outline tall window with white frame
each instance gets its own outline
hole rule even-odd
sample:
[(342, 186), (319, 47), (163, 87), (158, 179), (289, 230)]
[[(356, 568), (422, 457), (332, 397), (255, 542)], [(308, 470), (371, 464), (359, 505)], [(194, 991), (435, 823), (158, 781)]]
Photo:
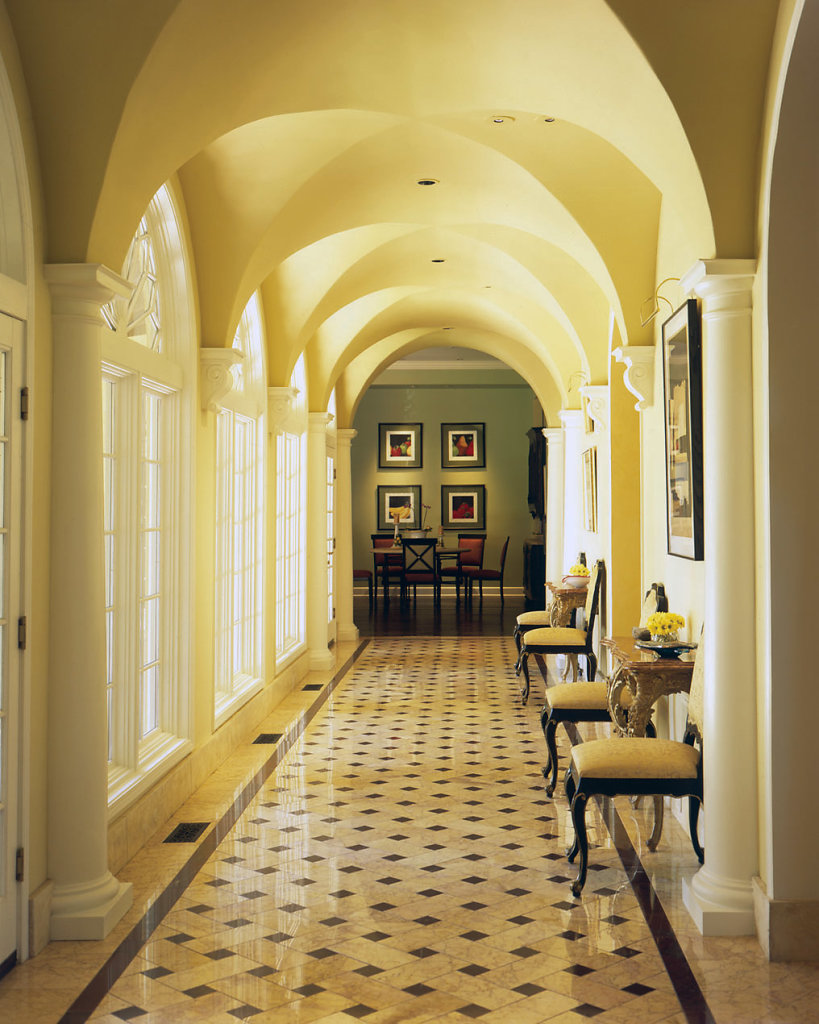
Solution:
[(108, 713), (109, 807), (118, 808), (136, 797), (162, 772), (190, 749), (190, 575), (189, 522), (192, 466), (188, 455), (192, 428), (192, 397), (183, 382), (193, 379), (194, 323), (188, 260), (180, 229), (176, 201), (165, 185), (153, 197), (130, 246), (122, 273), (135, 287), (129, 302), (111, 302), (103, 311), (111, 332), (103, 344), (102, 380), (106, 647), (106, 689)]
[(305, 649), (306, 636), (306, 471), (305, 442), (307, 422), (305, 365), (303, 354), (295, 366), (290, 383), (297, 395), (285, 429), (277, 436), (276, 513), (277, 535), (276, 568), (276, 664), (280, 667)]
[(216, 583), (215, 720), (217, 725), (263, 685), (264, 484), (266, 383), (263, 323), (258, 295), (254, 295), (244, 309), (232, 347), (243, 357), (241, 363), (233, 368), (234, 386), (217, 417), (217, 466)]

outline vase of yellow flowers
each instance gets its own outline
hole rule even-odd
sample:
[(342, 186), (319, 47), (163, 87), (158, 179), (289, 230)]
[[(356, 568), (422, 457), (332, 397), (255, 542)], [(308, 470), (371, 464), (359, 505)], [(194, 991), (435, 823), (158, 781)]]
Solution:
[(646, 625), (651, 635), (651, 640), (656, 643), (672, 643), (678, 640), (679, 632), (685, 625), (685, 619), (681, 615), (670, 612), (655, 612), (648, 617)]
[(563, 584), (577, 589), (588, 586), (590, 571), (586, 565), (578, 563), (570, 568), (568, 572), (563, 578)]

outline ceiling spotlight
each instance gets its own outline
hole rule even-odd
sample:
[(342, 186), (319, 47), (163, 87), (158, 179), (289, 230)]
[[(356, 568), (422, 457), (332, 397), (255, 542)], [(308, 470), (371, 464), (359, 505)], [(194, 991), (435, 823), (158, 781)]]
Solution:
[(446, 258), (434, 258), (430, 260), (432, 261), (430, 262), (442, 264), (441, 263), (446, 263)]
[(445, 326), (441, 329), (448, 331), (453, 329), (453, 327), (449, 326)]
[(511, 123), (515, 121), (515, 117), (512, 115), (506, 114), (508, 115), (496, 115), (491, 118), (491, 122), (494, 124), (498, 124)]
[(438, 179), (428, 178), (417, 179), (417, 184), (421, 186), (432, 186), (439, 183)]
[(555, 122), (556, 118), (552, 116), (545, 116), (543, 119), (545, 123), (551, 123)]

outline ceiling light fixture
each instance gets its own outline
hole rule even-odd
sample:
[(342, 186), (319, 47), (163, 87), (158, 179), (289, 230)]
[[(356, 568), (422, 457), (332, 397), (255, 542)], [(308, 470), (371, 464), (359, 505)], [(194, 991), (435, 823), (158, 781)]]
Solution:
[(545, 123), (554, 123), (556, 119), (555, 117), (551, 116), (545, 116), (543, 119)]
[(432, 261), (430, 262), (442, 264), (441, 263), (446, 263), (446, 258), (434, 258), (430, 260)]
[(511, 123), (515, 121), (515, 116), (506, 114), (508, 115), (496, 115), (491, 118), (492, 124), (498, 124)]
[(421, 186), (432, 186), (439, 183), (438, 179), (428, 178), (417, 179), (417, 184)]

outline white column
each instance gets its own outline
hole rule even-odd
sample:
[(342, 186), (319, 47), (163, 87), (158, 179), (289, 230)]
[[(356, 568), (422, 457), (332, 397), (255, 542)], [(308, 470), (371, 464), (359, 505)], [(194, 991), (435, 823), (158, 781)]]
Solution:
[(101, 348), (104, 326), (100, 307), (116, 295), (127, 296), (132, 291), (127, 282), (100, 265), (47, 265), (44, 272), (51, 292), (53, 320), (53, 401), (51, 506), (51, 602), (48, 755), (48, 874), (54, 882), (50, 931), (51, 939), (99, 939), (105, 937), (132, 904), (132, 885), (120, 883), (107, 868), (107, 712), (105, 690), (106, 662), (104, 585)]
[(754, 465), (751, 294), (756, 262), (749, 260), (700, 260), (680, 281), (684, 291), (702, 297), (703, 360), (705, 607), (704, 619), (707, 636), (705, 653), (704, 766), (705, 864), (683, 890), (685, 904), (703, 935), (754, 934), (752, 879), (758, 872), (755, 639)]
[(334, 667), (334, 657), (328, 647), (327, 634), (328, 583), (327, 560), (327, 426), (331, 418), (328, 413), (309, 413), (308, 418), (307, 457), (307, 582), (306, 637), (310, 668), (319, 670)]
[(546, 524), (545, 545), (546, 581), (560, 581), (565, 573), (563, 543), (564, 483), (564, 437), (562, 428), (543, 428), (542, 433), (547, 443), (546, 488)]
[(579, 551), (583, 550), (584, 540), (582, 525), (582, 476), (581, 457), (584, 434), (584, 418), (581, 410), (561, 410), (559, 414), (563, 426), (564, 442), (564, 484), (563, 545), (562, 568), (557, 579), (561, 578), (576, 560)]
[(356, 641), (359, 636), (359, 631), (353, 620), (353, 586), (351, 444), (358, 431), (348, 428), (337, 430), (336, 495), (336, 609), (338, 637), (339, 641)]
[(280, 503), (280, 496), (278, 492), (278, 438), (284, 433), (298, 390), (286, 385), (285, 387), (267, 387), (267, 427), (269, 436), (267, 469), (268, 475), (266, 527), (268, 544), (267, 570), (266, 577), (265, 625), (266, 679), (270, 679), (275, 675), (276, 655), (278, 639), (276, 632), (278, 595), (278, 530)]

